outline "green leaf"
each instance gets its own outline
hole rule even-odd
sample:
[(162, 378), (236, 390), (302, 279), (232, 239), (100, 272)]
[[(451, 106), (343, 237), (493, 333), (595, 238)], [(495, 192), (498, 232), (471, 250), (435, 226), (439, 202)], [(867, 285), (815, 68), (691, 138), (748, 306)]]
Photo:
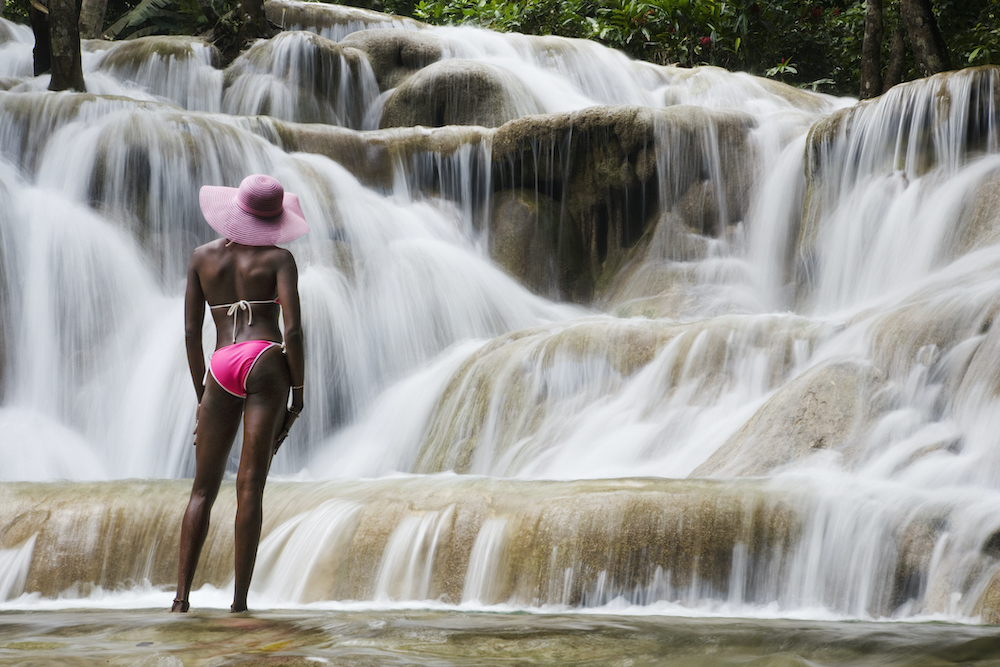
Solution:
[(104, 35), (108, 38), (115, 38), (127, 27), (134, 27), (144, 23), (158, 12), (172, 2), (172, 0), (141, 0), (141, 2), (123, 16), (105, 31)]

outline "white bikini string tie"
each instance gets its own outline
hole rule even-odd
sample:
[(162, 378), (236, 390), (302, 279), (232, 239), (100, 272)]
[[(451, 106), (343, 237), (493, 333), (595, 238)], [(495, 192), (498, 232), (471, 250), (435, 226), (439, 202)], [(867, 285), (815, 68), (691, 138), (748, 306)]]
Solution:
[(247, 311), (248, 315), (248, 325), (252, 325), (252, 314), (253, 310), (249, 301), (245, 299), (232, 303), (227, 311), (227, 315), (233, 317), (233, 343), (236, 343), (236, 331), (237, 327), (239, 310)]

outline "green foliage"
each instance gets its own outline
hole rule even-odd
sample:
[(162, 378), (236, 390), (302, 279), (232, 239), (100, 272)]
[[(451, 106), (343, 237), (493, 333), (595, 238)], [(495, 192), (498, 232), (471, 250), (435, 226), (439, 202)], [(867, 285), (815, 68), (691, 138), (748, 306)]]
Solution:
[[(662, 64), (713, 65), (774, 78), (810, 89), (843, 94), (858, 94), (865, 13), (865, 0), (524, 0), (516, 3), (504, 0), (417, 0), (338, 0), (343, 3), (411, 16), (433, 24), (477, 25), (499, 31), (593, 39), (637, 58)], [(953, 67), (1000, 63), (1000, 0), (932, 0), (940, 28), (951, 53)], [(196, 0), (109, 0), (106, 24), (117, 38), (146, 34), (195, 33), (205, 30), (205, 18)], [(888, 59), (891, 39), (899, 19), (899, 0), (884, 0), (883, 66)], [(4, 18), (27, 23), (28, 0), (5, 0)], [(216, 0), (220, 17), (236, 0)], [(912, 58), (908, 55), (906, 79), (918, 76)]]
[[(501, 0), (419, 0), (411, 15), (433, 24), (471, 24), (498, 30), (594, 39), (639, 58), (663, 64), (674, 63), (690, 66), (709, 64), (777, 78), (803, 87), (844, 94), (858, 94), (865, 13), (865, 0), (585, 0), (505, 2)], [(1000, 63), (1000, 0), (933, 0), (939, 23), (956, 65)], [(884, 0), (883, 63), (887, 62), (891, 40), (898, 20), (898, 0)], [(908, 79), (917, 76), (911, 58), (907, 63)]]
[(952, 55), (952, 66), (961, 67), (973, 65), (1000, 64), (1000, 0), (982, 0), (975, 2), (964, 0), (938, 0), (935, 4), (941, 29)]
[(29, 15), (28, 11), (29, 5), (29, 0), (4, 0), (2, 7), (2, 17), (7, 20), (23, 24), (29, 24)]

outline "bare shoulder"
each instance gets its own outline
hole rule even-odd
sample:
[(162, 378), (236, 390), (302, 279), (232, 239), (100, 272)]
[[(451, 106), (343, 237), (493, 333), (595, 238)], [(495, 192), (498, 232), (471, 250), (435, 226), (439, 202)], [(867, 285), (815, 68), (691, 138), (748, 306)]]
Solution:
[(194, 266), (200, 265), (218, 255), (224, 246), (224, 239), (216, 239), (200, 246), (196, 247), (192, 253), (191, 260), (191, 265)]
[(275, 246), (267, 248), (267, 257), (269, 262), (273, 262), (276, 268), (296, 268), (295, 258), (289, 250)]

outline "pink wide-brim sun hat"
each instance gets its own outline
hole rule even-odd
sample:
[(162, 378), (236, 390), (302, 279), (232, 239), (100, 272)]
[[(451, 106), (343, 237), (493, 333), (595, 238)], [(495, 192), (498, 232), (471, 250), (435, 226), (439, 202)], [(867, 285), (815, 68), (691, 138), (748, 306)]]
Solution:
[(237, 188), (221, 186), (202, 186), (199, 199), (202, 212), (209, 225), (226, 238), (242, 245), (267, 246), (288, 242), (301, 236), (309, 230), (297, 195), (285, 192), (281, 184), (271, 176), (257, 174), (246, 177)]

